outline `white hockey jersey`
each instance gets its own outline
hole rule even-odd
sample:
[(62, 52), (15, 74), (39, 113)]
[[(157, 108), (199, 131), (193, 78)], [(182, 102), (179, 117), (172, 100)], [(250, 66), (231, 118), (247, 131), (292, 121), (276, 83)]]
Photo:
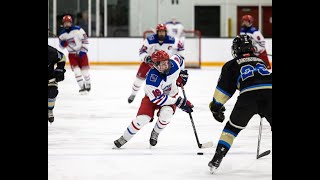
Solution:
[[(59, 41), (67, 41), (68, 43), (67, 49), (70, 54), (76, 54), (80, 52), (78, 51), (88, 52), (88, 44), (89, 46), (87, 34), (85, 32), (81, 27), (77, 26), (72, 26), (68, 29), (64, 29), (61, 33), (59, 37)], [(59, 44), (61, 48), (65, 48), (66, 47), (62, 47), (60, 43)]]
[(142, 46), (139, 51), (139, 54), (141, 61), (144, 61), (147, 56), (151, 56), (153, 52), (157, 51), (158, 50), (162, 50), (166, 52), (170, 57), (175, 54), (178, 54), (184, 57), (184, 48), (183, 44), (178, 41), (173, 37), (169, 36), (165, 36), (164, 42), (160, 44), (159, 42), (158, 35), (156, 34), (152, 34), (145, 39)]
[(177, 97), (174, 97), (179, 93), (177, 84), (176, 86), (176, 81), (179, 76), (181, 70), (184, 70), (185, 65), (184, 64), (184, 59), (181, 55), (175, 54), (170, 58), (169, 62), (171, 66), (169, 73), (165, 75), (160, 74), (158, 70), (154, 68), (149, 71), (146, 78), (145, 94), (149, 97), (150, 101), (160, 106), (169, 105), (175, 104)]
[(258, 56), (261, 53), (266, 50), (265, 45), (265, 40), (263, 36), (260, 31), (256, 28), (251, 26), (252, 27), (246, 28), (242, 27), (240, 31), (240, 35), (244, 35), (245, 34), (251, 37), (252, 37), (252, 42), (255, 49), (255, 53), (254, 54)]
[(180, 39), (184, 39), (185, 34), (184, 33), (184, 27), (180, 22), (176, 22), (174, 23), (171, 21), (170, 21), (166, 23), (167, 33), (170, 36), (172, 36), (180, 40)]

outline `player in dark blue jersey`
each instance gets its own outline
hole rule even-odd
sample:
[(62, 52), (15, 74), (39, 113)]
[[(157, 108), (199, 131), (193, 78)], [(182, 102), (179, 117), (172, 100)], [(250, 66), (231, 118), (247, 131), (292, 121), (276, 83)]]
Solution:
[(272, 128), (272, 73), (267, 69), (266, 64), (262, 59), (254, 55), (252, 42), (251, 41), (251, 37), (247, 35), (239, 35), (233, 40), (232, 51), (233, 59), (225, 63), (222, 69), (212, 100), (209, 105), (210, 110), (217, 121), (222, 123), (225, 118), (224, 113), (225, 109), (224, 104), (232, 97), (236, 90), (240, 92), (236, 103), (233, 109), (229, 120), (222, 131), (213, 159), (210, 161), (208, 165), (213, 173), (219, 166), (221, 162), (231, 147), (234, 140), (237, 136), (239, 132), (245, 128), (252, 117), (256, 114), (266, 118)]

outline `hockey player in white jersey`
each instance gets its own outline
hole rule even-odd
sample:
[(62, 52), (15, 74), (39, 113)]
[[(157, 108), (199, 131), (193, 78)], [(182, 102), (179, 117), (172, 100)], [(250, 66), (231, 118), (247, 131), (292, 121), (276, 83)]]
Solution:
[(86, 33), (81, 27), (72, 25), (72, 17), (69, 15), (65, 15), (62, 20), (63, 24), (63, 29), (60, 34), (59, 39), (61, 49), (62, 48), (66, 48), (70, 54), (68, 56), (72, 71), (73, 71), (77, 82), (80, 88), (79, 93), (85, 93), (91, 91), (91, 83), (89, 71), (89, 63), (87, 54), (88, 50), (88, 38)]
[(185, 39), (184, 27), (181, 22), (177, 21), (178, 20), (174, 17), (173, 16), (172, 21), (170, 21), (166, 22), (166, 26), (168, 35), (174, 37), (182, 42), (183, 45), (185, 41)]
[(170, 122), (173, 115), (177, 107), (188, 113), (193, 111), (193, 105), (187, 100), (181, 97), (176, 97), (178, 94), (178, 86), (185, 85), (188, 78), (187, 70), (184, 70), (184, 58), (177, 54), (172, 56), (169, 60), (169, 56), (164, 50), (160, 50), (153, 53), (151, 57), (153, 68), (148, 73), (146, 79), (146, 85), (144, 89), (145, 93), (145, 97), (142, 99), (141, 104), (136, 117), (128, 126), (121, 137), (113, 142), (118, 149), (127, 142), (146, 124), (153, 121), (154, 113), (156, 110), (160, 110), (157, 113), (158, 119), (151, 133), (149, 141), (151, 146), (155, 146), (157, 144), (159, 135)]
[(267, 53), (265, 46), (265, 41), (264, 37), (260, 31), (255, 27), (253, 27), (253, 17), (250, 15), (244, 15), (242, 18), (242, 27), (240, 31), (240, 35), (245, 35), (245, 34), (251, 37), (252, 39), (254, 50), (254, 54), (260, 58), (266, 63), (267, 67), (267, 69), (271, 69), (271, 67)]
[(136, 75), (136, 78), (133, 84), (131, 94), (128, 99), (128, 103), (131, 103), (134, 99), (146, 77), (147, 72), (148, 72), (152, 65), (151, 56), (152, 53), (158, 50), (162, 50), (169, 54), (170, 57), (174, 54), (178, 54), (183, 57), (184, 55), (184, 48), (182, 43), (177, 40), (173, 37), (167, 35), (167, 30), (165, 24), (158, 24), (156, 28), (157, 33), (153, 34), (149, 36), (145, 39), (141, 48), (139, 52), (139, 55), (142, 62), (140, 66)]

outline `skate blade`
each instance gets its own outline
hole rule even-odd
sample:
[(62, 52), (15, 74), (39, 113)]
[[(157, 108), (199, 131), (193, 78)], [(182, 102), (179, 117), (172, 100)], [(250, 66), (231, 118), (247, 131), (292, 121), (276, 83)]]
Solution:
[(113, 146), (112, 149), (120, 150), (118, 149), (121, 149), (115, 146)]
[(215, 173), (217, 169), (216, 167), (210, 167), (209, 171), (210, 169), (210, 174), (215, 174)]
[(81, 96), (82, 95), (87, 95), (88, 93), (88, 91), (81, 91), (83, 92), (79, 92)]

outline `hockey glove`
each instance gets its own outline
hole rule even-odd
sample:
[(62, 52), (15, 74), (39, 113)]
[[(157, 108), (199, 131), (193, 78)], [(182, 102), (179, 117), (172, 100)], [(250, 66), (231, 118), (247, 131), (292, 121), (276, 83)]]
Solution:
[(78, 54), (80, 58), (81, 60), (83, 56), (83, 55), (87, 54), (85, 53), (87, 52), (80, 51)]
[(64, 74), (66, 70), (64, 69), (62, 69), (58, 68), (54, 70), (54, 75), (57, 83), (58, 82), (65, 80), (64, 79)]
[(61, 42), (60, 40), (60, 45), (63, 47), (67, 47), (68, 46), (68, 42), (66, 40), (62, 40)]
[(189, 101), (183, 98), (179, 97), (178, 96), (176, 103), (174, 104), (182, 110), (188, 113), (189, 113), (193, 112), (192, 108), (195, 106)]
[(183, 86), (187, 83), (188, 77), (188, 71), (186, 70), (181, 70), (178, 78), (176, 81), (177, 86), (181, 87), (183, 84)]
[(144, 62), (148, 64), (152, 64), (153, 63), (151, 57), (152, 56), (146, 56), (144, 60)]
[(220, 103), (216, 102), (214, 98), (212, 102), (211, 101), (209, 105), (210, 111), (211, 111), (214, 118), (219, 122), (223, 122), (225, 118), (224, 113), (225, 109), (226, 110), (224, 106)]

